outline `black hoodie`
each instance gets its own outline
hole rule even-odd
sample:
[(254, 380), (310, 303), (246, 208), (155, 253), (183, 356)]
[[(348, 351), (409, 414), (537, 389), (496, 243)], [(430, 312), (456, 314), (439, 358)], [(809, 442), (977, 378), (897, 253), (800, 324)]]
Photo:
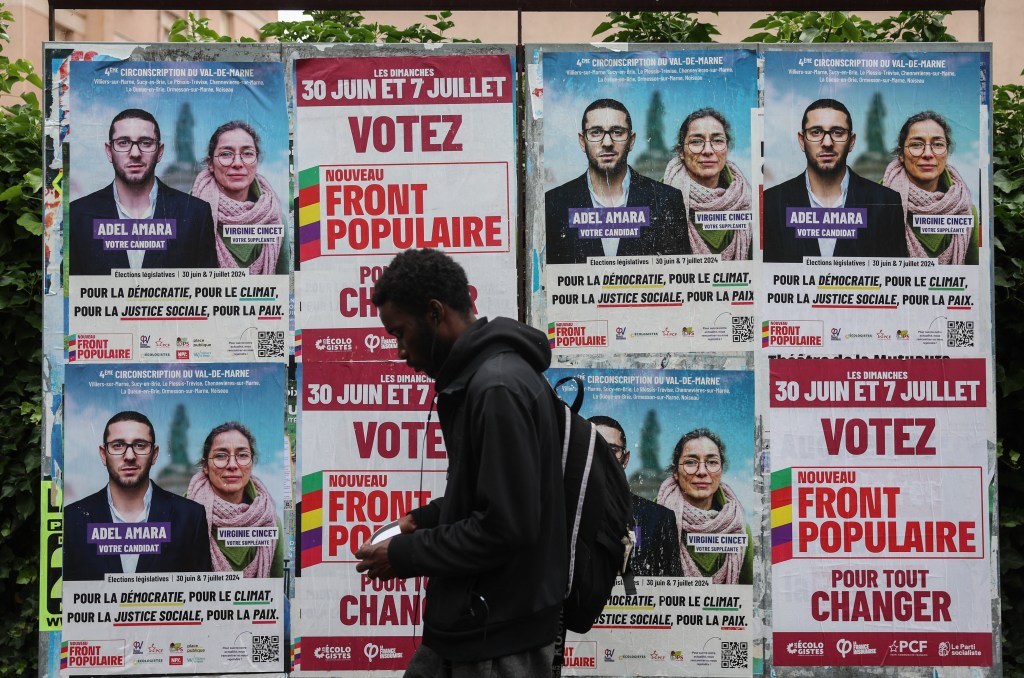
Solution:
[(477, 661), (525, 651), (554, 642), (566, 583), (566, 541), (559, 438), (550, 386), (541, 373), (550, 365), (551, 352), (543, 332), (506, 318), (477, 320), (458, 338), (437, 377), (438, 415), (449, 458), (448, 478), (444, 496), (412, 512), (418, 528), (413, 534), (396, 536), (389, 544), (388, 555), (392, 567), (400, 577), (429, 576), (424, 615), (423, 643), (448, 660)]

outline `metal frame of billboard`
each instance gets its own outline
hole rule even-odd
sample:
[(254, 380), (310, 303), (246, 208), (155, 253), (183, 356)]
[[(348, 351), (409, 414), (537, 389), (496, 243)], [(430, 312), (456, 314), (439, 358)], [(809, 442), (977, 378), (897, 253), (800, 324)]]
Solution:
[[(707, 0), (630, 0), (626, 4), (619, 0), (447, 0), (441, 4), (434, 0), (376, 0), (370, 8), (364, 0), (215, 0), (207, 9), (232, 10), (370, 10), (406, 11), (432, 10), (442, 6), (446, 9), (460, 11), (517, 11), (518, 43), (522, 45), (522, 12), (605, 12), (618, 10), (649, 11), (724, 12), (793, 10), (802, 11), (822, 9), (822, 0), (721, 0), (712, 8)], [(119, 0), (48, 0), (49, 14), (49, 40), (55, 40), (55, 13), (57, 9), (98, 9), (105, 10), (146, 9), (153, 10), (180, 9), (180, 2), (169, 0), (153, 0), (147, 3)], [(985, 0), (903, 0), (899, 10), (978, 11), (978, 40), (984, 41)], [(843, 9), (854, 11), (893, 11), (892, 0), (845, 0)]]

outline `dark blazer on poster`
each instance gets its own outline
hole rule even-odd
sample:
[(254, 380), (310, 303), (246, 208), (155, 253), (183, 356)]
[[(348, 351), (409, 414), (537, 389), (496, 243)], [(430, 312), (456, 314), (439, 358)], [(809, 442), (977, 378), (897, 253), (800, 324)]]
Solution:
[[(177, 238), (169, 241), (165, 251), (151, 250), (146, 252), (142, 268), (218, 268), (215, 245), (213, 216), (209, 203), (173, 188), (156, 179), (158, 186), (153, 219), (176, 219)], [(71, 227), (69, 237), (70, 275), (108, 275), (112, 269), (128, 269), (129, 265), (127, 251), (104, 251), (102, 239), (93, 239), (92, 224), (94, 219), (118, 219), (118, 213), (113, 191), (113, 183), (95, 192), (73, 201), (70, 206)]]
[[(908, 257), (904, 230), (901, 198), (897, 192), (861, 177), (847, 167), (850, 177), (845, 208), (867, 208), (867, 225), (859, 230), (857, 239), (837, 239), (834, 257)], [(786, 227), (786, 207), (811, 207), (806, 185), (805, 174), (801, 173), (792, 179), (764, 191), (764, 235), (764, 262), (801, 263), (804, 256), (817, 257), (821, 256), (817, 238), (796, 238), (792, 228)]]
[(633, 573), (640, 576), (683, 576), (676, 519), (673, 511), (634, 494), (631, 498), (637, 538), (631, 562)]
[[(675, 188), (650, 179), (630, 168), (630, 185), (626, 207), (650, 207), (650, 224), (642, 228), (640, 237), (620, 239), (616, 256), (678, 255), (691, 253), (687, 232), (684, 201), (681, 192)], [(577, 237), (577, 229), (568, 227), (568, 209), (593, 207), (585, 173), (579, 177), (548, 191), (545, 196), (545, 225), (547, 237), (546, 260), (548, 264), (586, 263), (588, 257), (604, 257), (601, 238), (583, 239)]]
[[(196, 502), (170, 493), (151, 482), (153, 491), (148, 522), (171, 522), (171, 541), (163, 543), (159, 554), (140, 554), (136, 573), (166, 572), (212, 572), (208, 524), (204, 507)], [(107, 573), (122, 573), (120, 555), (99, 555), (96, 546), (87, 542), (87, 524), (92, 523), (113, 523), (105, 486), (99, 491), (64, 508), (63, 567), (64, 579), (72, 581), (89, 580), (102, 580)]]

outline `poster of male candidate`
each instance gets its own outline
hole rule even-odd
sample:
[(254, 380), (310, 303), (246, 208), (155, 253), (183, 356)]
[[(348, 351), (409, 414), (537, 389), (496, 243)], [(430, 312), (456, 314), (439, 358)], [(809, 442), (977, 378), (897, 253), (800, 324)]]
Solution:
[[(618, 584), (592, 631), (582, 636), (570, 634), (566, 642), (566, 674), (571, 675), (640, 675), (749, 676), (760, 661), (753, 648), (754, 537), (760, 533), (760, 497), (755, 488), (754, 381), (753, 371), (551, 368), (546, 374), (553, 385), (565, 377), (578, 377), (583, 383), (582, 415), (593, 422), (623, 466), (631, 485), (636, 544), (632, 559), (638, 594), (632, 597)], [(568, 403), (576, 397), (577, 385), (570, 381), (557, 389)]]
[(380, 529), (443, 494), (448, 460), (439, 424), (429, 416), (434, 395), (433, 381), (399, 362), (306, 361), (301, 364), (301, 510), (299, 543), (301, 575), (296, 582), (296, 605), (303, 611), (294, 624), (294, 671), (301, 675), (335, 675), (338, 671), (378, 672), (382, 675), (401, 675), (418, 645), (421, 632), (425, 578), (378, 580), (356, 571), (356, 550)]
[(638, 352), (747, 349), (754, 345), (753, 308), (755, 293), (752, 256), (757, 247), (760, 148), (754, 122), (757, 108), (757, 64), (754, 50), (721, 49), (635, 52), (542, 52), (540, 85), (543, 92), (542, 156), (535, 166), (543, 192), (533, 185), (535, 200), (543, 200), (542, 236), (532, 240), (545, 267), (546, 316), (556, 352)]
[(68, 209), (63, 260), (67, 274), (69, 360), (78, 362), (279, 361), (286, 357), (285, 334), (288, 327), (291, 250), (288, 169), (288, 125), (283, 64), (266, 62), (133, 62), (98, 58), (91, 61), (67, 61), (67, 116), (69, 128), (65, 161)]
[(269, 364), (212, 363), (199, 365), (158, 364), (72, 365), (66, 369), (64, 435), (63, 595), (64, 617), (60, 665), (71, 675), (273, 672), (283, 670), (286, 655), (284, 578), (287, 562), (289, 531), (283, 520), (291, 500), (284, 427), (285, 366)]
[(765, 55), (764, 126), (777, 132), (765, 138), (763, 240), (765, 293), (764, 345), (771, 348), (853, 355), (856, 351), (919, 355), (971, 355), (987, 343), (987, 323), (982, 322), (989, 299), (989, 109), (988, 52), (972, 51), (828, 51), (768, 51)]
[(371, 298), (374, 282), (393, 256), (409, 248), (442, 248), (464, 266), (471, 282), (477, 316), (516, 315), (516, 185), (513, 60), (509, 54), (486, 54), (437, 56), (425, 53), (413, 56), (296, 59), (295, 66), (295, 140), (299, 203), (298, 218), (297, 325), (302, 333), (302, 360), (378, 360), (396, 357), (390, 339), (380, 326)]
[(999, 600), (993, 589), (991, 516), (995, 490), (989, 450), (994, 448), (994, 414), (988, 403), (992, 393), (986, 359), (862, 360), (770, 360), (771, 531), (773, 660), (774, 666), (991, 666), (993, 661), (993, 615), (998, 619)]

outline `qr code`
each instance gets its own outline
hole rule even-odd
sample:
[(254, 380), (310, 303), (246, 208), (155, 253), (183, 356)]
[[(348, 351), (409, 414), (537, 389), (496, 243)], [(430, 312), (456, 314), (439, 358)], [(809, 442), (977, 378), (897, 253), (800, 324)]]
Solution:
[(732, 339), (733, 343), (752, 342), (754, 338), (754, 318), (751, 316), (738, 316), (732, 318)]
[(740, 669), (747, 668), (749, 664), (748, 651), (748, 642), (734, 642), (722, 641), (721, 669)]
[(251, 659), (253, 663), (275, 663), (280, 661), (280, 637), (276, 636), (253, 636), (252, 645), (252, 657)]
[(263, 358), (284, 357), (285, 353), (285, 333), (282, 331), (258, 331), (257, 354), (258, 357)]
[(974, 321), (947, 321), (947, 347), (974, 347)]

